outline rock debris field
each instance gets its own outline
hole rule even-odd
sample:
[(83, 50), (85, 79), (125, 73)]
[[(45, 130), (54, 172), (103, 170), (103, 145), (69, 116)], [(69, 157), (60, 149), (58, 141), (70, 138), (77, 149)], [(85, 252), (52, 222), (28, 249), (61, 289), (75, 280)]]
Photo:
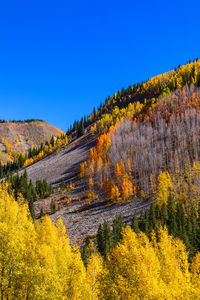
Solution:
[[(75, 180), (77, 184), (74, 189), (68, 192), (68, 196), (72, 198), (72, 202), (59, 210), (54, 214), (51, 215), (51, 219), (55, 222), (61, 217), (65, 225), (72, 244), (77, 243), (80, 245), (88, 234), (96, 234), (99, 225), (105, 221), (109, 221), (111, 226), (116, 215), (122, 215), (127, 223), (130, 224), (135, 210), (139, 215), (142, 209), (143, 210), (149, 209), (150, 201), (145, 201), (140, 199), (136, 199), (131, 202), (123, 204), (117, 204), (109, 206), (104, 202), (101, 196), (86, 208), (83, 209), (84, 204), (84, 200), (81, 201), (73, 200), (81, 197), (85, 191), (85, 185), (84, 180), (77, 180), (77, 175), (79, 171), (81, 163), (86, 160), (89, 154), (90, 148), (95, 146), (96, 138), (91, 139), (87, 134), (69, 145), (57, 154), (53, 154), (26, 168), (28, 176), (34, 184), (37, 179), (45, 179), (54, 186), (56, 186), (64, 179), (67, 184)], [(44, 203), (45, 206), (52, 199), (51, 195), (50, 199), (40, 200), (35, 202), (35, 208), (38, 212)], [(55, 193), (55, 200), (57, 196)]]

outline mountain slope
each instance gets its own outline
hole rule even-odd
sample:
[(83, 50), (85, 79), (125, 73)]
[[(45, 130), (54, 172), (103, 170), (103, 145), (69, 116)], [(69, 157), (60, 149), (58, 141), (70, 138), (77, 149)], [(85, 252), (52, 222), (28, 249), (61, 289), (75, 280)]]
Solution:
[[(82, 137), (76, 140), (63, 149), (57, 154), (54, 153), (30, 166), (29, 165), (26, 169), (29, 179), (31, 179), (34, 184), (37, 179), (45, 179), (55, 187), (59, 185), (63, 178), (68, 187), (72, 181), (76, 186), (67, 192), (63, 193), (55, 190), (55, 193), (46, 199), (40, 199), (34, 203), (36, 218), (40, 217), (40, 212), (42, 208), (44, 213), (51, 213), (51, 201), (56, 201), (57, 207), (65, 205), (50, 217), (55, 222), (60, 218), (62, 218), (70, 237), (71, 243), (77, 242), (82, 243), (84, 239), (87, 235), (96, 233), (99, 225), (106, 220), (112, 222), (116, 216), (122, 214), (130, 225), (134, 211), (140, 213), (143, 208), (143, 210), (148, 209), (151, 201), (145, 201), (141, 199), (130, 203), (108, 206), (104, 199), (103, 195), (99, 193), (98, 198), (91, 203), (92, 204), (85, 208), (85, 198), (87, 199), (88, 188), (87, 179), (78, 179), (77, 176), (80, 170), (80, 164), (88, 158), (91, 148), (95, 146), (97, 138), (92, 136), (87, 131)], [(70, 203), (66, 204), (68, 199), (70, 199)], [(24, 170), (19, 173), (23, 174)]]
[(29, 122), (10, 122), (0, 123), (0, 161), (5, 164), (7, 161), (11, 161), (16, 153), (20, 153), (27, 152), (31, 146), (37, 146), (39, 147), (41, 143), (44, 143), (49, 140), (53, 136), (59, 136), (64, 133), (55, 127), (51, 125), (46, 122), (37, 120)]
[[(76, 186), (63, 192), (56, 191), (54, 195), (44, 201), (41, 199), (35, 203), (36, 217), (40, 217), (40, 209), (45, 207), (44, 212), (50, 213), (51, 200), (55, 200), (58, 208), (61, 199), (66, 206), (51, 217), (54, 221), (61, 215), (74, 242), (80, 234), (82, 237), (88, 233), (95, 233), (99, 224), (106, 220), (112, 221), (116, 214), (122, 214), (129, 223), (135, 211), (139, 212), (143, 209), (147, 209), (152, 201), (161, 206), (167, 203), (170, 197), (177, 203), (184, 206), (184, 209), (188, 212), (192, 209), (198, 210), (200, 206), (199, 196), (200, 192), (199, 184), (200, 180), (200, 155), (199, 151), (200, 121), (199, 117), (200, 109), (200, 61), (196, 61), (176, 70), (157, 76), (138, 86), (113, 96), (105, 105), (102, 110), (110, 103), (109, 114), (102, 114), (98, 111), (88, 118), (90, 123), (82, 137), (77, 139), (77, 129), (72, 130), (71, 135), (73, 139), (69, 145), (58, 153), (54, 153), (27, 168), (28, 176), (34, 182), (38, 179), (47, 179), (48, 182), (58, 186), (63, 178), (68, 186), (72, 180)], [(129, 97), (132, 89), (134, 97)]]
[[(26, 169), (28, 176), (34, 184), (37, 179), (47, 179), (48, 183), (55, 185), (60, 183), (63, 178), (68, 184), (71, 180), (76, 179), (80, 169), (80, 164), (87, 159), (91, 147), (94, 147), (96, 142), (96, 138), (91, 136), (88, 132), (80, 138), (76, 140), (58, 153), (53, 153), (45, 158), (27, 167)], [(21, 171), (22, 174), (24, 171)]]

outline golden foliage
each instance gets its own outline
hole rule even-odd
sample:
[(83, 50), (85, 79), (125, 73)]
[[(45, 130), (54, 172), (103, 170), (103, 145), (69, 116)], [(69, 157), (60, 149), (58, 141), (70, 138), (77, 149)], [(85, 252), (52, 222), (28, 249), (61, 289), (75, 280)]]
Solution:
[(138, 235), (128, 227), (126, 227), (123, 234), (123, 240), (115, 248), (108, 257), (108, 259), (104, 271), (101, 276), (102, 285), (100, 286), (101, 294), (103, 294), (103, 299), (185, 299), (189, 299), (195, 294), (191, 283), (191, 279), (189, 271), (189, 266), (187, 253), (183, 244), (180, 240), (173, 239), (167, 232), (165, 229), (160, 229), (160, 241), (156, 242), (154, 238), (151, 243), (145, 234), (141, 233)]
[(60, 150), (62, 146), (66, 146), (68, 143), (68, 138), (66, 134), (64, 137), (65, 138), (59, 137), (58, 137), (56, 141), (54, 146), (53, 147), (50, 143), (49, 145), (45, 145), (43, 150), (42, 150), (36, 155), (32, 158), (27, 158), (24, 163), (24, 167), (25, 167), (34, 163), (38, 161), (55, 151), (58, 153)]
[(85, 300), (96, 299), (200, 299), (200, 253), (196, 254), (190, 266), (188, 262), (188, 256), (183, 242), (170, 236), (165, 228), (159, 228), (159, 241), (156, 240), (155, 232), (151, 233), (151, 242), (144, 233), (137, 234), (127, 226), (123, 232), (123, 238), (107, 257), (106, 261), (93, 249), (87, 263), (87, 268), (84, 267), (79, 251), (76, 245), (72, 247), (69, 244), (69, 239), (61, 219), (54, 225), (49, 217), (45, 216), (34, 224), (29, 213), (27, 203), (20, 194), (17, 202), (6, 182), (0, 185), (0, 293), (1, 299), (65, 299), (74, 300), (81, 299)]
[(157, 194), (156, 203), (160, 205), (164, 204), (163, 203), (167, 204), (168, 199), (170, 194), (173, 189), (174, 186), (171, 180), (171, 178), (168, 172), (163, 172), (161, 171), (158, 177), (157, 184)]

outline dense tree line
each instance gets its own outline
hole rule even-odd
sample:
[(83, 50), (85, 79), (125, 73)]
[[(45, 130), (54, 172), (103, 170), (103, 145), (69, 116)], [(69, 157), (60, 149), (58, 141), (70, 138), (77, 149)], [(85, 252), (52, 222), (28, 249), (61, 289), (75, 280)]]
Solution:
[(4, 178), (9, 176), (10, 175), (14, 172), (19, 170), (20, 169), (24, 166), (24, 161), (25, 163), (26, 157), (22, 154), (17, 154), (15, 157), (13, 162), (8, 162), (4, 165), (0, 164), (0, 178)]
[(48, 184), (46, 180), (37, 180), (36, 183), (35, 188), (31, 180), (28, 180), (28, 178), (26, 170), (25, 170), (24, 174), (20, 176), (20, 175), (9, 176), (7, 181), (11, 184), (11, 188), (14, 190), (14, 194), (16, 199), (17, 199), (20, 192), (22, 195), (28, 202), (29, 209), (31, 214), (32, 218), (35, 218), (34, 206), (33, 203), (40, 198), (45, 198), (49, 196), (53, 193), (53, 189), (51, 185)]
[(23, 120), (0, 120), (0, 123), (30, 123), (36, 121), (45, 122), (43, 120), (39, 119), (27, 119)]
[[(144, 212), (138, 217), (136, 212), (133, 216), (131, 226), (132, 230), (137, 234), (141, 232), (145, 233), (150, 240), (154, 230), (157, 241), (159, 241), (159, 227), (166, 227), (169, 233), (175, 237), (183, 241), (189, 254), (190, 261), (196, 253), (200, 251), (200, 210), (198, 213), (193, 206), (188, 215), (186, 212), (183, 205), (176, 204), (170, 195), (167, 206), (164, 202), (162, 206), (160, 206), (152, 203), (150, 209)], [(126, 225), (122, 216), (117, 216), (114, 221), (111, 228), (110, 223), (106, 221), (101, 225), (100, 225), (96, 236), (92, 238), (95, 246), (100, 254), (101, 254), (105, 260), (107, 256), (117, 244), (121, 241), (123, 229)], [(83, 261), (87, 266), (87, 260), (91, 253), (91, 242), (89, 237), (87, 237), (84, 246), (82, 246), (81, 252)]]
[(87, 161), (80, 166), (80, 177), (87, 177), (93, 180), (93, 188), (102, 189), (106, 200), (111, 202), (128, 201), (136, 197), (151, 198), (156, 194), (159, 173), (166, 170), (171, 178), (171, 188), (176, 196), (177, 200), (189, 207), (194, 201), (198, 209), (199, 203), (200, 188), (199, 167), (200, 155), (199, 148), (200, 138), (199, 140), (200, 120), (199, 116), (200, 108), (200, 89), (191, 84), (190, 87), (187, 86), (168, 95), (163, 95), (147, 109), (145, 105), (141, 107), (136, 103), (127, 110), (124, 110), (125, 114), (120, 122), (117, 122), (114, 126), (110, 126), (108, 132), (101, 135), (98, 139), (95, 148), (91, 149), (89, 157)]
[[(196, 87), (200, 87), (200, 60), (197, 58), (192, 61), (194, 62), (189, 61), (186, 65), (175, 67), (170, 71), (161, 75), (156, 76), (144, 82), (139, 83), (131, 85), (126, 88), (122, 87), (120, 92), (119, 90), (111, 97), (109, 96), (105, 98), (104, 104), (100, 103), (99, 107), (93, 109), (93, 112), (89, 116), (85, 116), (78, 121), (76, 120), (73, 125), (70, 126), (67, 132), (68, 135), (73, 135), (74, 137), (81, 136), (84, 131), (83, 129), (92, 124), (98, 121), (101, 125), (105, 124), (104, 132), (107, 128), (106, 123), (109, 122), (111, 126), (116, 121), (111, 118), (113, 111), (116, 107), (121, 110), (126, 109), (130, 103), (131, 104), (138, 102), (145, 105), (146, 108), (152, 104), (159, 96), (168, 94), (187, 85), (189, 86), (192, 84), (196, 86)], [(101, 130), (104, 128), (101, 126)]]
[[(27, 205), (22, 196), (18, 195), (17, 202), (7, 183), (3, 183), (0, 188), (0, 299), (71, 299), (95, 300), (103, 299), (199, 299), (200, 293), (200, 269), (199, 265), (200, 255), (199, 251), (190, 262), (184, 245), (181, 240), (175, 239), (169, 235), (166, 229), (160, 228), (158, 232), (159, 239), (157, 239), (155, 233), (151, 233), (151, 240), (142, 231), (137, 234), (128, 225), (120, 232), (124, 221), (118, 218), (117, 224), (110, 235), (108, 224), (103, 224), (103, 232), (99, 229), (99, 237), (103, 234), (107, 240), (106, 249), (112, 248), (104, 260), (90, 241), (89, 254), (86, 268), (83, 263), (77, 246), (71, 247), (67, 232), (60, 218), (55, 225), (47, 215), (35, 222), (30, 217)], [(113, 247), (109, 241), (109, 235), (119, 243)], [(103, 250), (104, 242), (100, 244), (101, 238), (99, 238), (99, 247)]]
[[(94, 240), (95, 246), (100, 254), (102, 255), (105, 260), (107, 258), (106, 257), (111, 251), (120, 241), (122, 238), (122, 230), (125, 226), (125, 224), (124, 220), (122, 216), (117, 216), (114, 221), (113, 223), (112, 230), (110, 224), (107, 220), (101, 225), (99, 226), (97, 235), (96, 236)], [(81, 254), (84, 264), (87, 265), (87, 261), (91, 253), (90, 247), (91, 247), (90, 241), (90, 237), (87, 237), (84, 245), (81, 249)]]
[(0, 164), (0, 178), (5, 178), (11, 175), (12, 173), (17, 171), (39, 160), (47, 155), (52, 153), (54, 151), (58, 151), (60, 150), (62, 146), (66, 146), (68, 144), (68, 140), (67, 135), (63, 134), (59, 137), (54, 137), (53, 135), (50, 141), (46, 141), (44, 145), (43, 142), (39, 147), (35, 146), (36, 147), (30, 147), (30, 148), (27, 153), (23, 153), (15, 154), (14, 159), (13, 161), (9, 162), (8, 162), (4, 165)]

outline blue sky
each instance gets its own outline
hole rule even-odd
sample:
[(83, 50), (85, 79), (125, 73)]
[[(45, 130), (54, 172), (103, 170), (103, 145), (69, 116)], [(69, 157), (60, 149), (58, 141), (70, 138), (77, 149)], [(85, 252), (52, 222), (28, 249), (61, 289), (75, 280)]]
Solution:
[(40, 118), (64, 130), (76, 119), (91, 112), (93, 107), (104, 101), (105, 97), (130, 84), (136, 83), (169, 70), (179, 64), (184, 64), (189, 60), (200, 56), (200, 20), (199, 16), (200, 6), (199, 1), (170, 1), (134, 1), (86, 0), (82, 1), (52, 0), (19, 0), (13, 1), (0, 1), (0, 119), (17, 119)]

